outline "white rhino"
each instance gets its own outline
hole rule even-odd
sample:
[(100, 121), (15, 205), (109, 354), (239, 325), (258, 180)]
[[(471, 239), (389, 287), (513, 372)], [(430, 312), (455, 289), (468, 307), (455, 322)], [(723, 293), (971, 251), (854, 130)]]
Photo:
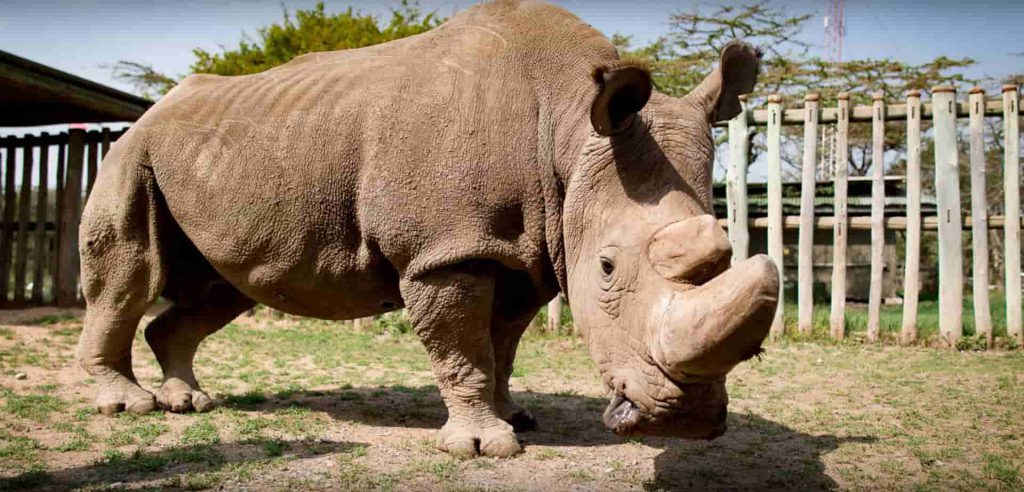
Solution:
[[(521, 450), (513, 429), (533, 428), (533, 416), (511, 400), (508, 383), (519, 338), (541, 306), (560, 291), (565, 292), (612, 400), (603, 420), (615, 431), (711, 439), (725, 431), (727, 371), (759, 351), (778, 297), (778, 271), (766, 256), (754, 257), (729, 268), (729, 243), (711, 214), (711, 123), (738, 113), (738, 95), (753, 89), (760, 55), (746, 44), (734, 43), (723, 49), (720, 66), (681, 100), (654, 92), (650, 73), (643, 65), (622, 61), (606, 38), (565, 10), (535, 1), (499, 1), (473, 7), (426, 34), (363, 49), (309, 54), (263, 73), (234, 77), (192, 75), (157, 103), (110, 149), (85, 208), (80, 231), (82, 286), (88, 308), (79, 349), (79, 362), (99, 383), (97, 406), (102, 413), (207, 410), (214, 404), (197, 382), (191, 363), (200, 341), (258, 302), (297, 315), (336, 320), (358, 318), (405, 307), (427, 350), (449, 417), (439, 434), (438, 447), (456, 454), (506, 456)], [(147, 326), (145, 335), (164, 372), (164, 383), (154, 394), (140, 387), (131, 369), (131, 345), (140, 317), (162, 295), (174, 304)]]

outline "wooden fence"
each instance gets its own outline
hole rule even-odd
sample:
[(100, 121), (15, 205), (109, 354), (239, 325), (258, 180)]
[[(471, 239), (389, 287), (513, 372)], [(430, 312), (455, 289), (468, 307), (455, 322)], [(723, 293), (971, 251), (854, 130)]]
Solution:
[[(1004, 86), (1001, 99), (986, 99), (982, 90), (973, 88), (966, 102), (958, 102), (953, 87), (932, 88), (932, 103), (922, 104), (920, 91), (908, 91), (905, 103), (887, 105), (880, 93), (873, 96), (873, 105), (850, 107), (848, 94), (840, 94), (835, 108), (820, 108), (817, 94), (807, 95), (801, 108), (784, 109), (780, 96), (769, 96), (766, 109), (745, 110), (728, 123), (729, 151), (727, 178), (727, 217), (720, 221), (727, 227), (734, 252), (734, 261), (748, 257), (751, 227), (767, 227), (768, 252), (783, 272), (783, 228), (798, 227), (798, 331), (809, 332), (812, 327), (813, 298), (812, 257), (814, 229), (832, 228), (833, 239), (830, 334), (840, 340), (845, 333), (847, 237), (850, 228), (871, 228), (871, 284), (868, 307), (867, 340), (879, 339), (882, 296), (882, 256), (885, 228), (906, 230), (903, 319), (900, 337), (906, 343), (917, 338), (917, 325), (922, 229), (938, 229), (940, 337), (944, 344), (955, 345), (961, 337), (964, 276), (962, 230), (971, 230), (973, 251), (986, 253), (973, 255), (973, 296), (976, 331), (992, 343), (992, 323), (989, 312), (988, 271), (988, 229), (1000, 228), (1004, 231), (1007, 332), (1020, 343), (1022, 339), (1021, 310), (1019, 132), (1019, 95), (1016, 86)], [(847, 165), (850, 122), (872, 123), (872, 217), (847, 217)], [(884, 134), (886, 121), (906, 121), (907, 213), (906, 217), (884, 217)], [(800, 215), (788, 218), (782, 215), (781, 126), (804, 125)], [(1004, 133), (1004, 216), (988, 216), (985, 189), (984, 117), (1002, 117)], [(768, 218), (748, 219), (747, 184), (749, 129), (764, 126), (767, 139)], [(818, 134), (820, 124), (835, 124), (835, 165), (833, 217), (815, 217), (814, 197), (816, 181)], [(934, 142), (935, 184), (938, 215), (921, 217), (921, 154), (922, 118), (931, 119)], [(962, 220), (957, 135), (958, 118), (969, 119), (970, 216)], [(784, 331), (781, 301), (770, 332), (776, 337)]]
[(113, 132), (106, 128), (101, 131), (74, 129), (55, 135), (44, 134), (19, 137), (6, 137), (0, 143), (3, 153), (2, 178), (3, 206), (0, 236), (0, 308), (14, 308), (32, 305), (54, 304), (67, 307), (80, 304), (79, 279), (78, 230), (82, 208), (95, 180), (100, 161), (112, 144), (123, 132)]

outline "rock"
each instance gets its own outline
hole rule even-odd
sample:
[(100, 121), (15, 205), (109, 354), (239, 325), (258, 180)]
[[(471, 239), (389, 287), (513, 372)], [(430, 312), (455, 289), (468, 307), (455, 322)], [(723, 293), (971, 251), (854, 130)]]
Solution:
[(15, 380), (26, 380), (28, 377), (26, 373), (22, 372), (19, 372), (14, 375)]

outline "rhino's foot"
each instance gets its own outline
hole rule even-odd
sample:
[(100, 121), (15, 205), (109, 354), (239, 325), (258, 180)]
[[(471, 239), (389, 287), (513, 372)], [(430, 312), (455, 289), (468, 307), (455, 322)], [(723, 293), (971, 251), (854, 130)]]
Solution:
[(498, 415), (506, 422), (512, 426), (515, 432), (527, 432), (537, 429), (537, 422), (532, 413), (527, 409), (515, 403), (509, 402), (499, 405)]
[(153, 395), (125, 377), (119, 374), (112, 376), (108, 376), (98, 392), (96, 400), (96, 407), (100, 414), (109, 416), (125, 411), (134, 414), (146, 414), (156, 409), (156, 403)]
[(191, 385), (178, 378), (168, 378), (156, 393), (156, 401), (162, 409), (177, 413), (184, 413), (189, 411), (204, 412), (211, 410), (215, 407), (213, 399), (196, 385)]
[(494, 457), (511, 457), (522, 450), (511, 425), (497, 419), (485, 426), (461, 422), (448, 422), (439, 432), (437, 439), (437, 447), (455, 456), (469, 458), (480, 455)]

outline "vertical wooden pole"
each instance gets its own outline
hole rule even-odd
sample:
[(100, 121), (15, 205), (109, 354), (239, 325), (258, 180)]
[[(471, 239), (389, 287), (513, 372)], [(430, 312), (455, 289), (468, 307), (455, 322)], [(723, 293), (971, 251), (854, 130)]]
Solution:
[(63, 197), (59, 224), (60, 238), (58, 254), (58, 270), (57, 305), (63, 307), (76, 306), (77, 300), (80, 261), (78, 249), (78, 232), (81, 215), (83, 161), (85, 145), (84, 140), (85, 132), (80, 129), (70, 129), (69, 134), (65, 183), (62, 192)]
[(55, 214), (54, 221), (55, 227), (52, 251), (51, 252), (51, 290), (50, 297), (52, 302), (56, 303), (60, 283), (58, 272), (59, 268), (60, 246), (62, 237), (60, 233), (61, 226), (60, 225), (63, 215), (63, 194), (65, 174), (65, 170), (68, 142), (69, 137), (67, 133), (62, 133), (58, 135), (58, 154), (55, 181), (56, 181), (55, 192)]
[(558, 333), (560, 328), (562, 305), (562, 298), (561, 294), (557, 294), (547, 305), (548, 311), (547, 324), (546, 328), (549, 333)]
[(18, 206), (17, 248), (15, 258), (14, 303), (20, 305), (24, 303), (26, 282), (28, 249), (28, 224), (31, 218), (31, 191), (34, 150), (31, 137), (25, 136), (23, 142), (22, 153), (21, 188), (19, 195)]
[(992, 347), (992, 330), (989, 295), (988, 224), (986, 185), (986, 167), (984, 151), (984, 117), (985, 95), (984, 90), (979, 87), (971, 88), (969, 99), (971, 211), (972, 217), (973, 280), (972, 288), (976, 335), (985, 337), (987, 346)]
[(90, 195), (96, 178), (98, 168), (99, 156), (99, 142), (94, 138), (97, 136), (95, 132), (90, 132), (90, 141), (88, 143), (88, 148), (89, 152), (88, 157), (88, 169), (86, 193), (86, 198)]
[(1007, 331), (1008, 335), (1019, 343), (1024, 343), (1024, 330), (1022, 330), (1021, 255), (1021, 231), (1019, 218), (1021, 214), (1020, 192), (1019, 115), (1019, 94), (1016, 85), (1004, 85), (1002, 89), (1004, 115), (1004, 181), (1005, 207), (1004, 246), (1005, 244)]
[(32, 293), (32, 302), (37, 305), (43, 303), (43, 287), (45, 276), (45, 270), (50, 256), (47, 251), (46, 244), (46, 228), (48, 220), (48, 199), (49, 135), (44, 131), (41, 136), (38, 182), (37, 193), (35, 241), (35, 260)]
[(375, 316), (370, 316), (354, 319), (352, 322), (353, 332), (361, 333), (373, 326), (375, 320)]
[(847, 235), (848, 231), (847, 200), (849, 105), (849, 94), (844, 92), (838, 95), (838, 119), (836, 129), (835, 165), (833, 182), (834, 190), (833, 262), (831, 312), (830, 317), (830, 333), (835, 340), (842, 340), (845, 335), (846, 269), (847, 263)]
[(884, 93), (877, 92), (872, 95), (873, 100), (872, 117), (872, 190), (871, 223), (871, 255), (867, 341), (874, 342), (879, 339), (880, 329), (880, 315), (884, 264), (883, 260), (884, 240), (884, 204), (885, 200), (884, 177), (884, 114), (885, 110)]
[(16, 200), (15, 177), (17, 141), (14, 137), (7, 137), (6, 142), (6, 159), (4, 177), (4, 204), (2, 228), (0, 232), (0, 304), (7, 304), (8, 298), (10, 275), (10, 269), (13, 251), (14, 229), (14, 216)]
[(778, 304), (770, 331), (771, 335), (776, 338), (782, 335), (784, 331), (783, 309), (784, 305), (784, 261), (783, 226), (781, 182), (781, 140), (782, 100), (780, 95), (774, 94), (768, 97), (767, 147), (768, 209), (768, 253), (777, 266), (780, 277), (779, 282), (780, 288)]
[(939, 259), (939, 319), (941, 342), (948, 346), (955, 346), (962, 334), (963, 272), (962, 268), (963, 256), (956, 120), (955, 88), (949, 86), (933, 87), (933, 121), (935, 145), (935, 182), (939, 219), (938, 235)]
[(817, 131), (819, 116), (819, 94), (810, 93), (805, 96), (804, 139), (801, 186), (799, 241), (798, 246), (798, 328), (801, 333), (810, 334), (813, 328), (813, 287), (814, 283), (813, 258), (814, 217), (816, 174)]
[(109, 127), (103, 127), (101, 133), (101, 150), (100, 159), (102, 160), (106, 156), (110, 149), (111, 141), (111, 133)]
[(917, 337), (917, 325), (920, 279), (921, 212), (921, 102), (919, 90), (907, 91), (907, 221), (904, 278), (904, 301), (900, 341), (904, 344), (912, 343)]
[(732, 262), (736, 263), (749, 257), (749, 244), (747, 182), (749, 147), (749, 140), (747, 120), (748, 116), (746, 104), (747, 95), (740, 95), (741, 111), (736, 117), (729, 121), (729, 167), (727, 171), (727, 220), (729, 237), (732, 244)]

